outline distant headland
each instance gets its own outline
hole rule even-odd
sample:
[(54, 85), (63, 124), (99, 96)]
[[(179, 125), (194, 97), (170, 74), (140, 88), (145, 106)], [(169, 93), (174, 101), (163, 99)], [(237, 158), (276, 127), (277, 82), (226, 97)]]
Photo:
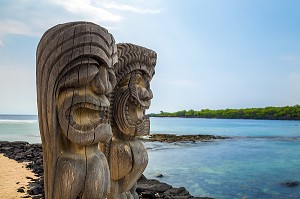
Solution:
[(300, 120), (300, 105), (294, 105), (296, 106), (275, 107), (255, 108), (233, 109), (225, 109), (217, 110), (203, 109), (199, 111), (193, 110), (194, 109), (188, 110), (183, 110), (175, 112), (167, 112), (161, 111), (158, 114), (154, 113), (149, 114), (150, 117), (174, 117), (197, 118), (206, 118), (229, 119), (253, 119), (276, 120)]

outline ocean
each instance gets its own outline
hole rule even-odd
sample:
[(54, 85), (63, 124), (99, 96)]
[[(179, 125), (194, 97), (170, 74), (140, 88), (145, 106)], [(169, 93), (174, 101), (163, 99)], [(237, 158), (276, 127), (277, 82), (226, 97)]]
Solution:
[(41, 143), (41, 142), (38, 125), (37, 115), (0, 115), (0, 140), (5, 141), (26, 141), (30, 143)]
[[(229, 119), (172, 118), (151, 118), (151, 133), (162, 133), (182, 135), (187, 134), (206, 134), (226, 136), (232, 137), (232, 139), (209, 141), (211, 142), (183, 143), (163, 143), (153, 142), (145, 143), (148, 150), (149, 158), (149, 163), (144, 174), (149, 178), (155, 178), (159, 174), (163, 174), (163, 178), (157, 178), (158, 180), (166, 182), (176, 187), (185, 187), (193, 196), (207, 196), (226, 199), (239, 198), (249, 199), (260, 198), (264, 199), (273, 198), (300, 198), (300, 186), (296, 187), (289, 187), (283, 186), (284, 183), (294, 181), (300, 181), (300, 121), (245, 120)], [(37, 116), (2, 116), (0, 118), (0, 140), (15, 141), (27, 141), (31, 143), (40, 143)]]

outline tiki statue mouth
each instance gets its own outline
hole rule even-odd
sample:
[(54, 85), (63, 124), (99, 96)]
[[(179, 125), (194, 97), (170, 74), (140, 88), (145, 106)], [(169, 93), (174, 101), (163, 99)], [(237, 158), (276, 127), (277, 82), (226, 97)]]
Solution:
[(146, 109), (148, 109), (148, 106), (143, 106), (139, 101), (134, 98), (132, 99), (127, 101), (126, 106), (126, 117), (128, 121), (132, 124), (141, 124), (145, 116)]
[[(112, 132), (109, 120), (109, 108), (110, 104), (108, 99), (106, 95), (95, 95), (90, 92), (82, 92), (85, 90), (79, 90), (73, 93), (72, 90), (66, 90), (60, 94), (60, 98), (58, 101), (58, 118), (61, 129), (64, 135), (71, 141), (80, 145), (87, 145), (96, 143), (101, 142), (106, 142), (110, 140), (112, 135)], [(81, 94), (85, 93), (85, 95)]]
[(79, 103), (70, 107), (66, 112), (66, 118), (69, 122), (70, 125), (75, 129), (79, 131), (89, 131), (93, 129), (94, 129), (101, 124), (109, 124), (108, 114), (109, 108), (109, 106), (98, 106), (94, 104), (88, 103)]

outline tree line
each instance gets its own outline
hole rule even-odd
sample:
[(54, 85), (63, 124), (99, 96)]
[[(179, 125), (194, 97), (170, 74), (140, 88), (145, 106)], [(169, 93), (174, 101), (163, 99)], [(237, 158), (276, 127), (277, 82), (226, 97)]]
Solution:
[(234, 109), (227, 109), (217, 110), (203, 109), (199, 111), (193, 110), (194, 109), (188, 110), (183, 110), (175, 112), (167, 112), (161, 111), (157, 114), (153, 113), (149, 114), (150, 117), (175, 117), (198, 118), (208, 118), (231, 119), (255, 119), (278, 120), (300, 120), (300, 105), (294, 105), (296, 106), (274, 107), (256, 108)]

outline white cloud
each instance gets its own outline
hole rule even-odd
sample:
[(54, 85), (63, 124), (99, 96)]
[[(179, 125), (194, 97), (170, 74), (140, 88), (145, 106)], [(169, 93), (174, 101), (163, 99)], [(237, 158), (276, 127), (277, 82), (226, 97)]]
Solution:
[(31, 28), (26, 24), (16, 20), (4, 20), (0, 21), (0, 36), (7, 34), (11, 34), (28, 35), (35, 35)]
[(2, 38), (6, 35), (10, 34), (23, 35), (31, 35), (29, 36), (37, 35), (32, 29), (29, 25), (26, 24), (16, 20), (0, 20), (0, 41), (0, 46), (4, 46), (4, 42), (1, 39)]
[[(0, 19), (0, 46), (5, 46), (5, 35), (18, 35), (35, 36), (39, 37), (48, 28), (56, 24), (61, 23), (65, 21), (84, 20), (91, 21), (96, 23), (109, 22), (119, 22), (122, 18), (121, 16), (114, 14), (102, 8), (98, 5), (92, 0), (48, 0), (43, 2), (43, 5), (38, 4), (34, 7), (29, 10), (31, 4), (37, 4), (36, 0), (22, 0), (17, 5), (13, 4), (8, 5), (11, 9), (10, 13), (16, 13), (13, 15), (6, 15), (6, 17)], [(57, 6), (61, 7), (68, 12), (57, 13), (54, 17), (48, 12), (44, 12), (43, 9), (48, 9), (53, 10)], [(74, 14), (77, 16), (69, 16), (68, 13)], [(48, 8), (44, 7), (47, 6)]]
[(84, 15), (92, 19), (93, 21), (98, 22), (108, 21), (111, 22), (117, 22), (123, 19), (122, 18), (122, 17), (116, 14), (114, 14), (105, 9), (101, 8), (101, 6), (96, 4), (94, 1), (90, 0), (63, 0), (65, 1), (58, 0), (54, 0), (53, 2), (59, 5), (63, 6), (63, 8), (72, 13), (81, 14), (79, 15)]
[(123, 11), (127, 11), (136, 13), (145, 14), (156, 14), (161, 12), (161, 10), (157, 9), (147, 9), (139, 7), (137, 7), (129, 5), (116, 3), (107, 3), (103, 5), (105, 8), (110, 9), (114, 9)]
[(45, 31), (50, 27), (59, 23), (63, 23), (69, 21), (74, 21), (78, 20), (89, 21), (99, 24), (104, 24), (106, 28), (113, 29), (118, 29), (118, 23), (124, 21), (122, 20), (126, 17), (123, 11), (139, 14), (153, 14), (162, 12), (158, 9), (149, 9), (144, 2), (141, 7), (135, 5), (141, 5), (141, 2), (129, 1), (129, 3), (125, 4), (120, 3), (120, 1), (112, 2), (108, 0), (46, 0), (41, 3), (36, 0), (19, 0), (18, 4), (14, 4), (13, 1), (8, 3), (7, 5), (9, 12), (3, 14), (6, 17), (0, 17), (0, 46), (5, 46), (5, 36), (13, 34), (18, 35), (35, 36), (40, 37), (44, 31)]

